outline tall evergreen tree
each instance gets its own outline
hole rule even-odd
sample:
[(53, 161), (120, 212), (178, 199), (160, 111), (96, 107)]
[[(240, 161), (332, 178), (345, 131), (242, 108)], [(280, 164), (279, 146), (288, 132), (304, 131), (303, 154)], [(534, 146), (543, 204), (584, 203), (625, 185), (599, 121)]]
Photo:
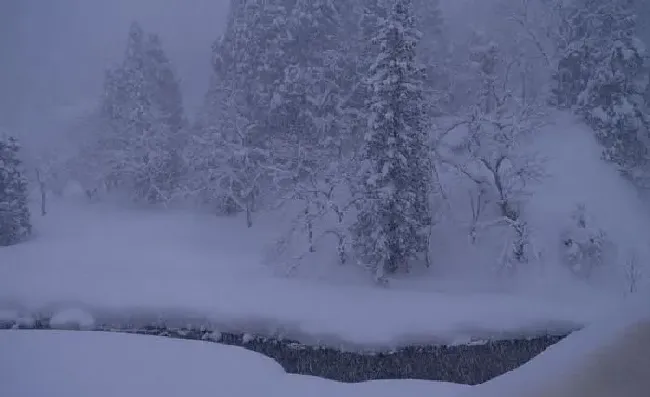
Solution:
[(342, 164), (351, 152), (353, 131), (357, 118), (351, 98), (354, 94), (356, 82), (359, 77), (351, 73), (355, 60), (347, 51), (345, 31), (347, 22), (344, 13), (349, 2), (326, 0), (298, 0), (291, 12), (289, 27), (291, 40), (287, 42), (285, 76), (278, 89), (281, 104), (274, 114), (286, 130), (285, 141), (281, 143), (292, 149), (293, 157), (290, 161), (290, 167), (297, 183), (297, 191), (305, 187), (302, 182), (309, 181), (307, 190), (313, 190), (313, 185), (326, 180), (340, 180)]
[(649, 88), (650, 71), (645, 47), (637, 35), (637, 22), (632, 2), (627, 0), (579, 0), (566, 8), (566, 21), (563, 27), (565, 40), (556, 78), (556, 100), (558, 105), (572, 107), (593, 127), (604, 149), (604, 157), (618, 165), (623, 173), (638, 183), (647, 183), (650, 166), (650, 122), (647, 93)]
[(0, 135), (0, 246), (6, 246), (15, 244), (27, 238), (31, 233), (32, 228), (30, 220), (30, 213), (27, 203), (27, 179), (22, 175), (21, 162), (19, 155), (20, 147), (15, 138), (4, 138)]
[(415, 29), (410, 0), (398, 0), (386, 19), (382, 21), (375, 39), (381, 51), (371, 68), (369, 82), (373, 94), (368, 104), (371, 115), (364, 141), (359, 179), (362, 186), (357, 221), (353, 227), (354, 243), (360, 260), (373, 269), (378, 280), (382, 280), (385, 274), (408, 269), (410, 262), (428, 250), (428, 229), (432, 218), (429, 201), (429, 194), (432, 183), (432, 172), (424, 123), (425, 116), (422, 89), (424, 70), (416, 63), (416, 49), (420, 33)]
[(99, 144), (107, 160), (105, 177), (109, 185), (125, 187), (137, 200), (145, 200), (152, 203), (169, 200), (177, 187), (182, 169), (181, 153), (184, 143), (183, 135), (184, 121), (180, 89), (169, 60), (162, 49), (159, 38), (155, 35), (146, 35), (138, 24), (134, 23), (130, 28), (124, 62), (119, 67), (106, 73), (101, 115), (103, 122)]
[(275, 122), (272, 117), (273, 112), (282, 104), (278, 83), (284, 79), (287, 35), (287, 9), (283, 0), (252, 0), (248, 1), (232, 0), (226, 30), (213, 46), (213, 75), (195, 137), (192, 154), (194, 168), (198, 171), (195, 186), (205, 202), (224, 201), (230, 209), (246, 212), (248, 226), (252, 225), (252, 215), (259, 203), (261, 188), (271, 180), (271, 153), (276, 157), (283, 157), (283, 151), (270, 149), (279, 147), (278, 142), (285, 132), (279, 130), (283, 125)]

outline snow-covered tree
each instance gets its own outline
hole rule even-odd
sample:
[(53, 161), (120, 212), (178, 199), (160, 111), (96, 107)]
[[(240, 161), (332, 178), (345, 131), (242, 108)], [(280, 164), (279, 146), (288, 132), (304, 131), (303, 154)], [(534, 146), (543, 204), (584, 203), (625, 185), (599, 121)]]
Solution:
[[(468, 61), (475, 73), (472, 94), (477, 101), (447, 129), (440, 132), (436, 138), (434, 145), (437, 159), (474, 183), (475, 187), (471, 193), (472, 219), (469, 229), (470, 240), (474, 243), (484, 229), (499, 226), (506, 226), (504, 249), (498, 264), (507, 269), (513, 269), (517, 263), (529, 262), (535, 254), (530, 241), (530, 232), (522, 213), (530, 185), (543, 176), (543, 161), (527, 147), (530, 138), (543, 124), (543, 110), (535, 103), (524, 103), (521, 97), (514, 95), (508, 87), (509, 70), (508, 66), (510, 62), (504, 55), (497, 44), (477, 34), (470, 49)], [(455, 139), (450, 142), (447, 137), (455, 134)]]
[[(470, 108), (470, 112), (465, 121), (469, 133), (461, 146), (464, 150), (470, 163), (474, 163), (476, 167), (474, 179), (486, 182), (485, 177), (496, 193), (501, 215), (515, 221), (519, 217), (522, 194), (530, 183), (541, 176), (540, 165), (535, 156), (522, 150), (529, 137), (541, 127), (542, 119), (541, 109), (537, 106), (524, 104), (520, 97), (515, 96), (508, 88), (508, 61), (503, 61), (503, 54), (495, 43), (487, 40), (478, 39), (476, 46), (472, 47), (470, 58), (480, 82), (479, 88), (475, 95), (477, 102)], [(472, 166), (468, 164), (465, 169), (470, 175)]]
[(19, 156), (20, 146), (15, 138), (0, 136), (0, 246), (6, 246), (16, 244), (28, 237), (31, 233), (32, 228), (30, 218), (30, 213), (27, 200), (28, 200), (27, 181), (21, 168), (22, 164)]
[(555, 80), (556, 84), (555, 96), (557, 104), (574, 108), (593, 128), (604, 149), (604, 157), (617, 165), (624, 174), (639, 184), (647, 184), (650, 167), (650, 122), (647, 93), (650, 87), (650, 66), (645, 48), (638, 36), (636, 15), (631, 0), (577, 0), (564, 8), (565, 21), (562, 27), (564, 40)]
[(104, 179), (109, 186), (123, 188), (135, 199), (155, 203), (170, 200), (178, 186), (183, 168), (181, 152), (184, 144), (183, 130), (184, 124), (181, 93), (171, 65), (162, 49), (159, 38), (155, 35), (146, 35), (138, 24), (134, 23), (130, 28), (124, 62), (119, 67), (107, 72), (101, 106), (102, 125), (97, 132), (101, 135), (97, 143), (107, 163), (104, 167)]
[[(312, 182), (322, 183), (333, 171), (332, 162), (351, 146), (346, 145), (355, 113), (349, 111), (355, 76), (351, 71), (354, 58), (344, 50), (348, 45), (343, 34), (351, 23), (344, 11), (345, 3), (328, 0), (308, 1), (276, 1), (232, 2), (226, 32), (214, 45), (214, 75), (205, 103), (197, 133), (198, 150), (192, 154), (202, 175), (201, 190), (209, 196), (224, 196), (240, 210), (250, 212), (246, 201), (255, 202), (257, 198), (286, 197), (305, 199), (314, 197), (305, 191), (314, 187)], [(239, 192), (248, 192), (246, 200), (222, 186), (224, 181), (232, 180), (235, 173)], [(242, 162), (232, 158), (244, 156), (249, 160)]]
[(494, 11), (497, 17), (502, 19), (490, 33), (494, 40), (498, 42), (502, 52), (511, 60), (510, 68), (509, 88), (519, 96), (523, 102), (544, 100), (548, 94), (548, 84), (557, 50), (555, 37), (558, 23), (558, 4), (565, 0), (496, 0)]
[[(298, 1), (291, 14), (291, 36), (297, 39), (288, 42), (287, 53), (290, 64), (280, 90), (283, 100), (278, 110), (292, 133), (286, 144), (293, 149), (294, 156), (289, 162), (292, 178), (292, 187), (289, 196), (304, 202), (305, 212), (301, 215), (311, 237), (314, 223), (332, 217), (336, 226), (328, 228), (324, 233), (336, 236), (340, 260), (345, 263), (343, 248), (348, 239), (343, 220), (348, 209), (352, 207), (349, 197), (350, 170), (359, 140), (355, 133), (360, 130), (364, 112), (358, 101), (363, 91), (361, 84), (365, 75), (361, 68), (365, 61), (364, 48), (358, 43), (350, 43), (348, 35), (354, 19), (347, 15), (348, 10), (355, 8), (355, 2), (320, 0), (316, 1)], [(360, 30), (352, 32), (351, 37), (359, 37), (364, 33)], [(350, 51), (359, 51), (359, 57), (350, 56)], [(318, 235), (310, 239), (310, 250)]]
[(415, 28), (410, 0), (398, 0), (386, 19), (379, 25), (375, 40), (381, 50), (370, 70), (369, 82), (372, 94), (368, 102), (371, 117), (364, 138), (359, 175), (360, 191), (357, 221), (353, 226), (354, 242), (359, 261), (373, 269), (378, 280), (383, 280), (385, 274), (408, 269), (412, 261), (425, 254), (428, 249), (428, 232), (432, 217), (429, 202), (432, 183), (432, 172), (429, 152), (422, 89), (424, 70), (416, 61), (416, 50), (420, 34)]
[[(213, 67), (214, 73), (195, 132), (190, 156), (193, 168), (196, 172), (193, 185), (203, 201), (225, 204), (231, 210), (246, 212), (248, 225), (252, 226), (252, 214), (260, 205), (260, 200), (270, 195), (279, 168), (275, 164), (287, 156), (287, 147), (281, 144), (286, 134), (284, 127), (272, 113), (282, 102), (278, 83), (284, 80), (285, 71), (286, 45), (288, 41), (288, 11), (284, 0), (266, 1), (257, 0), (245, 1), (232, 0), (226, 30), (213, 46)], [(269, 191), (261, 194), (268, 187)]]

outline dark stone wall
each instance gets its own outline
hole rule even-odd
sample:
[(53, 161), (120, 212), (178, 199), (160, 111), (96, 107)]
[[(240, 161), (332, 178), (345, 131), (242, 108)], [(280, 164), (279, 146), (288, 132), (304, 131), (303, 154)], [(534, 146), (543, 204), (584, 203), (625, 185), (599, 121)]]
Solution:
[[(210, 330), (187, 328), (172, 328), (155, 325), (139, 327), (96, 326), (91, 330), (98, 331), (122, 332), (218, 343), (243, 347), (275, 359), (289, 373), (316, 376), (343, 382), (357, 382), (382, 379), (412, 379), (433, 380), (472, 385), (482, 383), (516, 368), (528, 361), (551, 345), (563, 339), (566, 335), (544, 336), (526, 339), (492, 341), (481, 344), (446, 346), (411, 346), (389, 352), (367, 353), (341, 351), (326, 347), (305, 346), (295, 341), (256, 337), (252, 338), (243, 334), (229, 333), (214, 333)], [(23, 325), (10, 322), (0, 323), (0, 329), (51, 329), (48, 319), (36, 319), (33, 324)]]

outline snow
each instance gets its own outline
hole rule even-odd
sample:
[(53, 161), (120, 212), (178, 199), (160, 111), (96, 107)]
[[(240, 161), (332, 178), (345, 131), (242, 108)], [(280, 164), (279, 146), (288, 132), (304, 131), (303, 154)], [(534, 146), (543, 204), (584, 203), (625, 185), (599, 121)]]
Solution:
[(88, 329), (92, 329), (95, 324), (95, 321), (92, 315), (87, 311), (76, 308), (69, 308), (56, 312), (50, 320), (50, 326), (54, 328), (69, 328)]
[(616, 313), (611, 313), (602, 317), (588, 327), (567, 337), (517, 369), (460, 394), (459, 397), (490, 397), (513, 396), (538, 397), (609, 397), (614, 396), (637, 397), (646, 397), (650, 386), (650, 309), (647, 304), (650, 299), (650, 295), (644, 295), (619, 307)]
[(71, 396), (120, 397), (149, 395), (159, 397), (188, 395), (277, 396), (362, 396), (382, 397), (405, 393), (411, 396), (452, 396), (468, 387), (444, 383), (408, 380), (378, 381), (356, 384), (345, 384), (317, 378), (286, 374), (273, 360), (241, 348), (207, 343), (167, 339), (158, 337), (109, 333), (62, 331), (21, 331), (0, 331), (0, 381), (4, 396), (36, 396), (67, 397)]
[(294, 395), (376, 397), (397, 395), (451, 397), (492, 397), (511, 396), (534, 397), (605, 397), (617, 395), (628, 397), (645, 397), (650, 386), (650, 310), (646, 304), (650, 296), (646, 295), (619, 307), (616, 313), (602, 316), (594, 323), (553, 346), (523, 366), (483, 384), (472, 387), (439, 382), (407, 380), (388, 380), (351, 384), (345, 384), (313, 377), (286, 374), (277, 362), (262, 355), (238, 347), (149, 336), (99, 332), (8, 330), (0, 332), (0, 383), (7, 396), (136, 396), (147, 395), (164, 396), (223, 394), (242, 396), (290, 396)]
[(558, 116), (556, 123), (541, 133), (534, 145), (547, 158), (549, 176), (531, 198), (529, 218), (536, 241), (544, 250), (545, 265), (532, 267), (511, 288), (487, 284), (489, 263), (497, 254), (467, 248), (467, 230), (446, 230), (435, 235), (434, 264), (432, 271), (393, 279), (389, 288), (378, 288), (367, 274), (355, 267), (334, 265), (335, 248), (309, 256), (293, 278), (278, 276), (277, 268), (267, 265), (264, 253), (293, 219), (282, 214), (257, 215), (253, 228), (248, 229), (241, 218), (217, 217), (180, 210), (128, 209), (100, 203), (88, 204), (78, 197), (65, 200), (52, 199), (48, 216), (34, 218), (36, 235), (30, 242), (0, 249), (0, 319), (53, 317), (56, 328), (88, 328), (95, 324), (162, 322), (207, 327), (210, 331), (248, 333), (261, 336), (276, 336), (344, 348), (387, 349), (413, 343), (465, 343), (475, 340), (529, 336), (570, 331), (584, 326), (622, 301), (626, 282), (621, 264), (613, 262), (595, 286), (574, 279), (558, 264), (557, 241), (576, 204), (583, 201), (598, 223), (618, 245), (621, 258), (634, 251), (640, 264), (650, 263), (646, 236), (650, 235), (646, 206), (612, 167), (601, 161), (590, 131), (565, 116)]
[(212, 332), (204, 334), (203, 339), (215, 342), (217, 342), (221, 341), (222, 337), (222, 335), (220, 332), (216, 331), (212, 331)]
[(382, 289), (369, 284), (349, 285), (274, 277), (272, 270), (261, 265), (261, 248), (257, 250), (240, 219), (215, 219), (174, 212), (170, 213), (123, 211), (101, 207), (69, 208), (62, 206), (51, 211), (38, 227), (40, 236), (32, 242), (0, 250), (0, 309), (14, 310), (35, 315), (45, 315), (69, 309), (85, 310), (90, 316), (79, 314), (81, 325), (88, 326), (92, 315), (96, 323), (135, 322), (140, 318), (179, 322), (182, 327), (193, 321), (195, 326), (209, 325), (220, 331), (246, 332), (264, 336), (277, 335), (307, 343), (316, 343), (353, 348), (390, 348), (410, 343), (463, 343), (475, 339), (517, 336), (533, 336), (546, 331), (566, 332), (587, 324), (611, 304), (607, 300), (567, 301), (492, 293), (454, 294), (397, 288)]
[[(546, 179), (531, 195), (528, 214), (538, 242), (544, 249), (549, 263), (559, 263), (558, 239), (577, 204), (583, 204), (598, 228), (606, 232), (617, 248), (616, 257), (594, 282), (598, 282), (598, 288), (609, 290), (623, 290), (627, 286), (625, 263), (631, 256), (637, 256), (643, 264), (650, 263), (649, 239), (650, 231), (650, 217), (647, 204), (627, 181), (620, 177), (615, 167), (601, 160), (601, 150), (591, 131), (568, 116), (556, 115), (555, 123), (547, 128), (535, 141), (535, 147), (546, 159)], [(541, 288), (558, 285), (557, 269), (547, 268), (548, 280)], [(646, 276), (643, 282), (647, 284), (650, 265), (643, 269)], [(541, 281), (539, 274), (534, 276)]]

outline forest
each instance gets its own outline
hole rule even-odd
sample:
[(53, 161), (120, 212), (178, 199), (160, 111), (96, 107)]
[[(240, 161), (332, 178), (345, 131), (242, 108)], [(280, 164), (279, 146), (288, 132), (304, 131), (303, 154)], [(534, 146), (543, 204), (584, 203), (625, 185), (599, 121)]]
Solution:
[[(23, 152), (9, 130), (0, 144), (0, 246), (23, 242), (32, 232), (27, 195), (34, 191), (45, 215), (49, 196), (61, 197), (73, 182), (90, 203), (114, 200), (122, 204), (171, 209), (189, 207), (207, 216), (236, 217), (253, 229), (261, 215), (286, 210), (291, 220), (268, 251), (269, 260), (290, 270), (300, 267), (318, 250), (339, 264), (364, 268), (378, 284), (386, 284), (391, 276), (439, 267), (441, 246), (449, 244), (462, 252), (475, 249), (492, 273), (509, 275), (548, 260), (547, 247), (539, 246), (529, 203), (538, 186), (552, 175), (537, 139), (560, 120), (568, 117), (592, 131), (601, 158), (641, 195), (650, 187), (650, 83), (650, 62), (645, 47), (650, 35), (643, 22), (650, 9), (643, 1), (609, 0), (495, 0), (464, 19), (448, 14), (438, 0), (231, 0), (223, 33), (201, 56), (210, 59), (212, 71), (202, 104), (196, 113), (185, 109), (180, 80), (159, 36), (135, 20), (129, 28), (123, 57), (106, 70), (102, 92), (92, 110), (72, 122), (61, 142), (44, 150)], [(558, 262), (572, 275), (583, 280), (614, 262), (629, 280), (626, 288), (634, 289), (638, 278), (637, 252), (614, 253), (618, 247), (585, 203), (575, 202), (566, 214), (566, 223), (555, 237)]]

